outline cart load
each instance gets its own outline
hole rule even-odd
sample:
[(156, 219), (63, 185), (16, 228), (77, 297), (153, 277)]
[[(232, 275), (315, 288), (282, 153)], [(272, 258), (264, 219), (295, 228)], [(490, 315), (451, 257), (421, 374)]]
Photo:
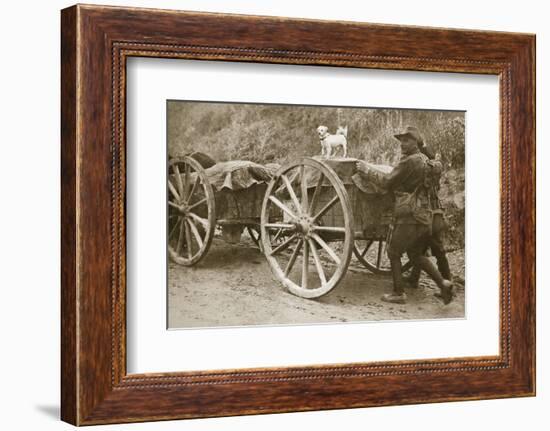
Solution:
[(275, 172), (279, 169), (279, 165), (272, 164), (264, 166), (250, 161), (239, 160), (218, 163), (205, 171), (207, 177), (214, 190), (217, 223), (221, 228), (223, 239), (230, 243), (238, 243), (245, 228), (256, 243), (259, 233), (259, 222), (262, 203), (265, 191)]

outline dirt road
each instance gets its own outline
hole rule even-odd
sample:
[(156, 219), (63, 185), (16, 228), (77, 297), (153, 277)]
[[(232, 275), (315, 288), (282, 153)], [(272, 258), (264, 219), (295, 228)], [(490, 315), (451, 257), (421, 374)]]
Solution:
[[(189, 268), (169, 262), (169, 297), (169, 328), (320, 323), (408, 319), (464, 318), (464, 286), (457, 284), (457, 296), (451, 304), (445, 306), (432, 295), (438, 290), (431, 281), (423, 278), (418, 289), (407, 289), (408, 301), (405, 305), (391, 304), (380, 301), (381, 294), (391, 291), (391, 277), (372, 274), (353, 259), (345, 279), (330, 293), (318, 299), (304, 299), (290, 294), (272, 274), (264, 256), (244, 235), (242, 242), (233, 246), (215, 237), (207, 256), (196, 266)], [(459, 281), (464, 280), (464, 259), (462, 250), (449, 254), (451, 266)]]

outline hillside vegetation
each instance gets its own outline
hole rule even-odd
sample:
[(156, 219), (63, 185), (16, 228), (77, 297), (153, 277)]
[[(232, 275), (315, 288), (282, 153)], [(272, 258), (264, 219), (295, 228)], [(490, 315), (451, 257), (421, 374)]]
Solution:
[(464, 132), (465, 128), (464, 113), (456, 111), (441, 111), (349, 108), (273, 105), (182, 102), (172, 101), (168, 103), (168, 138), (170, 155), (179, 155), (193, 151), (204, 151), (219, 161), (245, 159), (260, 163), (271, 162), (284, 163), (302, 156), (311, 156), (321, 153), (316, 128), (320, 125), (326, 125), (333, 134), (338, 125), (348, 125), (348, 147), (350, 156), (390, 165), (396, 164), (399, 157), (399, 144), (392, 135), (410, 124), (418, 127), (428, 144), (439, 153), (447, 168), (464, 168)]

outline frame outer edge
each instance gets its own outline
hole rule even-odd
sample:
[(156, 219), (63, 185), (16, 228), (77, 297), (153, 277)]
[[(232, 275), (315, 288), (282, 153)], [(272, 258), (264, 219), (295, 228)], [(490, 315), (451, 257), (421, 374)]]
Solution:
[[(534, 390), (534, 267), (532, 260), (522, 262), (520, 256), (512, 260), (519, 268), (521, 279), (514, 278), (514, 283), (521, 291), (513, 290), (514, 301), (527, 306), (514, 336), (516, 350), (519, 345), (528, 351), (513, 355), (514, 368), (510, 372), (494, 374), (510, 379), (506, 383), (513, 385), (506, 393), (497, 384), (487, 385), (487, 373), (479, 374), (478, 392), (460, 392), (448, 397), (423, 398), (419, 396), (382, 402), (348, 401), (343, 403), (332, 398), (336, 385), (325, 387), (324, 379), (309, 380), (307, 387), (315, 390), (316, 397), (291, 409), (282, 401), (289, 399), (285, 389), (292, 388), (289, 378), (286, 385), (253, 381), (237, 382), (215, 388), (201, 384), (188, 388), (123, 388), (116, 377), (106, 376), (107, 365), (114, 367), (112, 354), (105, 351), (107, 331), (112, 329), (113, 321), (108, 322), (103, 315), (112, 304), (102, 284), (91, 294), (89, 283), (99, 284), (97, 273), (86, 273), (88, 269), (100, 268), (105, 280), (106, 257), (95, 258), (94, 247), (98, 242), (102, 247), (106, 241), (91, 242), (86, 224), (92, 214), (106, 215), (106, 207), (96, 208), (90, 202), (91, 185), (98, 182), (103, 186), (102, 193), (106, 193), (105, 160), (102, 154), (107, 148), (103, 141), (106, 132), (93, 130), (88, 121), (94, 122), (93, 113), (104, 119), (108, 108), (99, 88), (85, 78), (92, 72), (98, 72), (98, 80), (106, 79), (107, 65), (92, 63), (87, 43), (94, 42), (92, 49), (98, 49), (105, 59), (106, 50), (118, 35), (113, 29), (125, 34), (130, 30), (119, 26), (130, 17), (116, 9), (109, 11), (108, 21), (99, 20), (97, 14), (101, 7), (76, 6), (62, 11), (62, 146), (62, 188), (62, 327), (62, 419), (74, 425), (129, 422), (152, 420), (314, 410), (417, 403), (532, 395)], [(524, 151), (511, 149), (516, 159), (511, 162), (512, 167), (530, 169), (529, 174), (518, 179), (512, 174), (512, 209), (522, 209), (532, 214), (524, 214), (525, 223), (519, 232), (524, 242), (520, 245), (512, 243), (513, 252), (526, 252), (525, 259), (534, 259), (533, 237), (534, 227), (534, 116), (533, 102), (534, 98), (534, 37), (521, 40), (525, 35), (505, 36), (507, 47), (501, 51), (514, 61), (512, 90), (518, 90), (512, 99), (512, 112), (519, 110), (524, 114), (512, 126), (513, 146), (520, 142), (526, 146)], [(255, 388), (270, 392), (270, 388), (283, 391), (279, 406), (270, 407), (249, 405), (231, 406), (225, 399)], [(148, 403), (154, 397), (166, 407), (177, 408), (166, 415), (147, 413)], [(205, 410), (204, 397), (212, 396), (223, 404)], [(410, 66), (411, 70), (421, 70), (424, 58)], [(91, 166), (91, 162), (99, 164), (102, 170), (95, 176)], [(147, 11), (122, 8), (133, 16)], [(519, 217), (511, 217), (512, 223), (516, 229), (520, 221)], [(288, 19), (288, 23), (303, 23), (299, 20)], [(392, 60), (391, 69), (401, 64)], [(177, 410), (186, 404), (187, 412)], [(99, 323), (90, 329), (90, 322)], [(181, 39), (188, 35), (173, 35)], [(329, 58), (328, 64), (337, 63)], [(96, 143), (93, 149), (88, 142)], [(326, 375), (326, 379), (338, 376)]]
[[(527, 38), (524, 48), (520, 50), (516, 59), (523, 91), (520, 94), (525, 98), (520, 98), (518, 104), (520, 123), (518, 130), (517, 142), (523, 145), (515, 150), (520, 154), (513, 159), (516, 164), (513, 168), (528, 174), (521, 179), (519, 189), (524, 192), (518, 205), (521, 210), (525, 212), (525, 224), (522, 233), (523, 240), (520, 245), (521, 253), (512, 253), (513, 256), (520, 256), (524, 271), (519, 271), (524, 277), (524, 283), (522, 291), (527, 305), (523, 311), (522, 318), (526, 327), (523, 332), (526, 345), (519, 351), (526, 356), (522, 360), (525, 364), (525, 368), (522, 372), (525, 380), (525, 393), (530, 396), (536, 396), (536, 36), (532, 35)], [(516, 223), (521, 224), (521, 219)]]
[(536, 268), (537, 264), (536, 257), (536, 243), (537, 239), (536, 234), (536, 190), (537, 186), (536, 181), (536, 154), (537, 150), (536, 143), (536, 60), (536, 35), (533, 35), (530, 47), (530, 56), (532, 60), (532, 74), (531, 78), (533, 85), (531, 101), (533, 118), (532, 139), (533, 153), (531, 163), (532, 167), (533, 189), (531, 197), (533, 206), (532, 211), (533, 234), (534, 240), (533, 249), (534, 247), (534, 255), (532, 275), (534, 284), (532, 297), (533, 303), (532, 332), (532, 339), (534, 344), (533, 348), (532, 367), (531, 375), (533, 380), (532, 391), (532, 395), (536, 396), (537, 387), (536, 380)]
[(510, 312), (512, 317), (512, 348), (510, 354), (517, 396), (536, 396), (536, 139), (535, 132), (536, 122), (535, 115), (536, 85), (535, 76), (536, 70), (535, 35), (524, 35), (523, 43), (517, 47), (511, 58), (509, 74), (511, 75), (510, 92), (511, 103), (509, 139), (510, 141), (510, 171), (508, 180), (511, 188), (510, 205), (511, 242), (510, 249), (510, 276), (512, 303)]
[(78, 82), (78, 7), (75, 6), (61, 10), (61, 130), (61, 303), (61, 368), (60, 372), (61, 384), (60, 417), (64, 421), (74, 425), (79, 424), (78, 386), (78, 342), (77, 247), (77, 206), (78, 190), (77, 186)]

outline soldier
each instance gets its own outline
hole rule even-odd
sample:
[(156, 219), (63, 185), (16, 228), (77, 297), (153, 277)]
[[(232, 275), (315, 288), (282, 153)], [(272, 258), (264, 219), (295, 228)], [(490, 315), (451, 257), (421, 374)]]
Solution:
[[(388, 174), (382, 177), (382, 185), (394, 193), (396, 200), (394, 215), (394, 224), (387, 252), (391, 265), (393, 280), (393, 292), (383, 295), (382, 300), (394, 303), (406, 303), (406, 297), (402, 275), (401, 256), (406, 252), (413, 265), (422, 269), (435, 281), (440, 290), (440, 297), (446, 305), (452, 300), (452, 282), (445, 279), (434, 265), (425, 255), (431, 234), (432, 214), (429, 204), (429, 198), (424, 184), (427, 171), (427, 157), (420, 152), (419, 145), (422, 139), (417, 129), (413, 127), (407, 127), (404, 133), (394, 135), (401, 143), (401, 159), (397, 166)], [(369, 168), (364, 163), (357, 163), (358, 171), (368, 175)]]
[[(442, 170), (442, 165), (428, 146), (422, 140), (418, 144), (420, 151), (430, 159), (428, 163), (430, 167), (426, 180), (426, 184), (429, 201), (433, 216), (432, 227), (432, 232), (428, 244), (432, 254), (436, 259), (438, 269), (444, 279), (452, 280), (452, 276), (444, 245), (444, 239), (448, 226), (445, 220), (444, 214), (444, 210), (438, 195)], [(417, 288), (419, 281), (421, 270), (418, 266), (414, 266), (409, 276), (404, 278), (411, 288)]]

